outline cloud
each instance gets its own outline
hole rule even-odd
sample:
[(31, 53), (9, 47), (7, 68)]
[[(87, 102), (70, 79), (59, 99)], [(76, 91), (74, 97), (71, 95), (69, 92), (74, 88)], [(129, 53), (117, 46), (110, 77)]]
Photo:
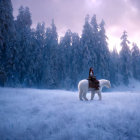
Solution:
[[(105, 22), (107, 34), (109, 38), (109, 46), (111, 47), (115, 45), (115, 44), (119, 45), (118, 40), (119, 40), (121, 35), (124, 29), (128, 32), (128, 36), (132, 41), (134, 40), (140, 47), (140, 42), (138, 36), (140, 36), (140, 31), (139, 27), (140, 23), (140, 1), (138, 0), (39, 0), (12, 0), (14, 9), (14, 15), (16, 16), (18, 12), (17, 9), (18, 9), (20, 5), (27, 6), (29, 7), (32, 14), (33, 25), (34, 24), (35, 25), (39, 22), (40, 22), (44, 21), (48, 27), (50, 25), (52, 18), (55, 20), (55, 23), (57, 27), (59, 35), (64, 35), (67, 29), (71, 29), (73, 33), (74, 32), (78, 32), (81, 35), (85, 17), (88, 13), (90, 16), (90, 18), (93, 14), (97, 14), (98, 24), (103, 18)], [(117, 42), (114, 41), (116, 40)]]

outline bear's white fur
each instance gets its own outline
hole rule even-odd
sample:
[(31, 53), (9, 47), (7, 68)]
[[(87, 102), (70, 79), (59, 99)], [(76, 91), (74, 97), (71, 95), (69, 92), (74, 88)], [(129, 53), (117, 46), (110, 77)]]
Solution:
[(103, 79), (99, 80), (99, 90), (95, 90), (91, 88), (89, 90), (88, 80), (84, 79), (85, 80), (81, 80), (78, 85), (79, 95), (79, 99), (82, 100), (84, 100), (81, 98), (83, 98), (87, 101), (88, 100), (86, 96), (87, 92), (90, 91), (91, 91), (91, 100), (93, 100), (95, 93), (97, 93), (99, 97), (99, 101), (100, 100), (102, 99), (101, 92), (103, 87), (105, 87), (110, 88), (111, 86), (110, 81), (108, 80)]

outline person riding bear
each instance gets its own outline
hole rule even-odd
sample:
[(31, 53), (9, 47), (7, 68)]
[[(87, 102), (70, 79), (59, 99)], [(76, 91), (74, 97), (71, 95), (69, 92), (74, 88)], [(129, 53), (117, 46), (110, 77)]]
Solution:
[(95, 90), (99, 90), (99, 82), (96, 78), (96, 76), (94, 76), (93, 68), (92, 66), (89, 70), (89, 76), (87, 80), (89, 81), (89, 88), (94, 88)]

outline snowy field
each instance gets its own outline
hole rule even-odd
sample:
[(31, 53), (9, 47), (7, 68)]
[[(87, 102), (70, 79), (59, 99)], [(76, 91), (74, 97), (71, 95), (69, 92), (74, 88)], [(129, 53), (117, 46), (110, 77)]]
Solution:
[[(91, 101), (79, 101), (77, 92), (68, 91), (60, 90), (48, 90), (26, 89), (0, 88), (0, 140), (140, 140), (140, 93), (132, 91), (130, 92), (106, 92), (102, 93), (103, 101), (98, 101), (98, 95), (95, 96), (95, 100)], [(90, 94), (88, 94), (88, 98), (90, 98)]]

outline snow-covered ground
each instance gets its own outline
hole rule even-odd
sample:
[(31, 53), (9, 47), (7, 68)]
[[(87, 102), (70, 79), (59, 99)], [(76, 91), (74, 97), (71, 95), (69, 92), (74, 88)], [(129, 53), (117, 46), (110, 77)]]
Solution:
[(127, 92), (140, 92), (140, 81), (133, 79), (129, 79), (129, 84), (130, 85), (126, 86), (122, 83), (121, 82), (119, 86), (115, 86), (114, 88), (111, 88), (111, 91), (122, 91), (120, 92), (124, 91), (123, 92), (129, 91)]
[[(140, 140), (140, 93), (132, 91), (133, 92), (106, 92), (102, 93), (103, 101), (98, 101), (98, 95), (95, 96), (95, 100), (91, 101), (79, 101), (77, 92), (68, 91), (60, 90), (49, 90), (27, 89), (20, 89), (4, 88), (0, 88), (0, 140), (64, 140)], [(90, 94), (88, 94), (88, 98), (90, 98)]]

